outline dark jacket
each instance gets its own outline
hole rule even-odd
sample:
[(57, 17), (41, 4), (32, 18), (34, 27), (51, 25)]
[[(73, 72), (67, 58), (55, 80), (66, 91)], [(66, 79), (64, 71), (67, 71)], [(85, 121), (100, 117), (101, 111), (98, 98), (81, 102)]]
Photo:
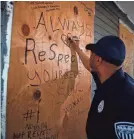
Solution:
[(102, 84), (100, 82), (96, 74), (92, 73), (93, 76), (97, 86), (97, 90), (95, 90), (95, 94), (88, 116), (86, 128), (87, 135), (88, 139), (124, 139), (123, 137), (129, 137), (125, 139), (133, 139), (134, 139), (134, 79), (131, 78), (128, 74), (123, 72), (122, 68), (121, 68), (113, 75), (107, 80)]

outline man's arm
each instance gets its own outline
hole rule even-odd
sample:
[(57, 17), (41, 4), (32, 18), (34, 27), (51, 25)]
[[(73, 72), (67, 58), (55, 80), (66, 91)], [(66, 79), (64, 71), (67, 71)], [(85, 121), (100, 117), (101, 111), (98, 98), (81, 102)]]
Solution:
[(90, 65), (89, 61), (90, 63), (90, 59), (80, 48), (76, 51), (80, 58), (85, 68), (89, 71), (90, 71)]
[(71, 47), (76, 51), (80, 58), (85, 68), (89, 71), (90, 71), (90, 64), (89, 61), (90, 63), (90, 58), (80, 49), (79, 45), (79, 41), (74, 41), (70, 39), (69, 38), (70, 43), (70, 47)]

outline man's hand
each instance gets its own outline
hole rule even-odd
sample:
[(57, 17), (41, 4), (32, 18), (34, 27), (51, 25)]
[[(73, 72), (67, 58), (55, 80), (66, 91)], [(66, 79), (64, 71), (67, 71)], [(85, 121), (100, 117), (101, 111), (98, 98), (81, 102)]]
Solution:
[(79, 39), (75, 36), (71, 38), (67, 38), (67, 42), (68, 42), (70, 47), (72, 48), (77, 52), (80, 50), (79, 45)]
[(90, 62), (89, 58), (90, 60), (89, 56), (88, 56), (80, 49), (79, 44), (79, 39), (75, 36), (71, 38), (67, 38), (68, 40), (67, 41), (69, 44), (71, 50), (72, 47), (74, 51), (75, 50), (79, 56), (83, 64), (88, 71), (90, 71)]

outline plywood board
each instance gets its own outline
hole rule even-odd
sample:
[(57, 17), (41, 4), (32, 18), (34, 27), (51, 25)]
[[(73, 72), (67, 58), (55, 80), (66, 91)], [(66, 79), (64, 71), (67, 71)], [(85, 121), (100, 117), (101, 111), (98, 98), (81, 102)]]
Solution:
[(121, 39), (122, 39), (125, 44), (126, 48), (126, 58), (123, 65), (124, 70), (132, 77), (134, 77), (134, 34), (127, 29), (127, 27), (126, 27), (121, 23), (120, 22), (119, 29), (119, 35)]
[(93, 41), (94, 23), (94, 12), (95, 2), (45, 2), (14, 2), (14, 8), (12, 32), (11, 46), (10, 59), (10, 63), (8, 77), (7, 104), (7, 112), (6, 135), (6, 139), (78, 139), (82, 139), (86, 138), (85, 128), (86, 124), (87, 116), (90, 106), (90, 74), (84, 67), (78, 56), (68, 45), (66, 41), (66, 36), (76, 36), (80, 38), (80, 47), (85, 49), (85, 45)]

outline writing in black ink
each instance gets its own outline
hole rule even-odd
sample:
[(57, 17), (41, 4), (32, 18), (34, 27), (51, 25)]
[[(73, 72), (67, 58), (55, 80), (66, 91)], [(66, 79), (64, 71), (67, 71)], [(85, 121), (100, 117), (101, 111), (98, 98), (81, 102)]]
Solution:
[(24, 114), (23, 115), (25, 120), (27, 121), (28, 119), (32, 120), (30, 119), (36, 115), (33, 114), (37, 113), (32, 111), (32, 110), (33, 109), (29, 110)]
[(34, 74), (33, 79), (30, 74), (32, 72), (28, 71), (27, 75), (28, 79), (33, 80), (37, 79), (39, 82), (36, 84), (29, 84), (32, 86), (37, 86), (41, 85), (41, 79), (37, 71), (35, 70), (34, 69)]
[(21, 131), (23, 132), (17, 133), (13, 133), (13, 139), (23, 139), (24, 135), (25, 137), (25, 132)]
[(82, 100), (83, 102), (83, 98), (81, 97), (79, 98), (78, 98), (75, 100), (74, 100), (63, 109), (65, 113), (72, 111)]
[[(40, 24), (44, 26), (47, 33), (47, 29), (45, 21), (43, 16), (43, 12), (41, 12), (41, 14), (36, 28), (37, 30)], [(41, 21), (41, 20), (43, 20), (42, 24)]]
[[(27, 38), (26, 41), (25, 54), (25, 64), (27, 64), (27, 58), (28, 52), (32, 52), (32, 55), (33, 53), (35, 63), (37, 64), (36, 56), (34, 51), (35, 47), (35, 40), (31, 38)], [(33, 48), (32, 49), (28, 48), (30, 42), (32, 42), (33, 46), (32, 44)]]

